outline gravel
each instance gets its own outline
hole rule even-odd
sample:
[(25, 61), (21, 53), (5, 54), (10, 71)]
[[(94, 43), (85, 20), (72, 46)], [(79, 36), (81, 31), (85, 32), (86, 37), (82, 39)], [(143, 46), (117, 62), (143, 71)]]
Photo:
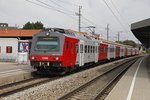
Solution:
[[(47, 83), (37, 86), (30, 88), (26, 90), (22, 91), (18, 93), (13, 93), (15, 94), (2, 98), (0, 98), (0, 99), (5, 100), (43, 100), (41, 99), (46, 100), (55, 100), (61, 96), (69, 92), (79, 86), (98, 76), (101, 73), (98, 70), (103, 67), (114, 64), (116, 62), (110, 62), (112, 63), (105, 64), (98, 67), (97, 67), (90, 69), (77, 73), (67, 76), (64, 77), (60, 79), (52, 81), (52, 82)], [(117, 62), (121, 61), (119, 60), (120, 61), (115, 61)]]

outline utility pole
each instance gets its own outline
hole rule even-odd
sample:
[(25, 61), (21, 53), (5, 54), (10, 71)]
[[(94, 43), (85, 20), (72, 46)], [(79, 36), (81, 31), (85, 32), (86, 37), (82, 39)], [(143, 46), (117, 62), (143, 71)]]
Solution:
[(120, 33), (118, 31), (118, 43), (120, 40)]
[(79, 33), (81, 30), (81, 10), (82, 6), (79, 6)]
[(109, 41), (109, 24), (107, 24), (107, 29), (106, 27), (107, 33), (107, 41)]
[(74, 14), (77, 14), (75, 15), (79, 17), (79, 20), (78, 31), (81, 32), (81, 12), (82, 6), (79, 6), (79, 12)]

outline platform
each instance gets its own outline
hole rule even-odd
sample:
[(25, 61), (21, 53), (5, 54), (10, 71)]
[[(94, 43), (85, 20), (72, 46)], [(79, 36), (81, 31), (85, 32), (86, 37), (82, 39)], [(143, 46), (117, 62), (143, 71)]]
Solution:
[(15, 82), (22, 81), (20, 80), (28, 79), (34, 77), (33, 74), (34, 69), (30, 66), (28, 65), (21, 65), (16, 63), (6, 62), (0, 62), (0, 86)]
[(23, 65), (11, 62), (0, 62), (0, 74), (3, 73), (11, 71), (9, 72), (13, 71), (17, 70), (15, 71), (19, 70), (28, 71), (32, 71), (33, 70), (30, 65)]
[(110, 93), (105, 100), (150, 100), (150, 55), (147, 55), (141, 58), (134, 64), (133, 65), (125, 74), (120, 80)]

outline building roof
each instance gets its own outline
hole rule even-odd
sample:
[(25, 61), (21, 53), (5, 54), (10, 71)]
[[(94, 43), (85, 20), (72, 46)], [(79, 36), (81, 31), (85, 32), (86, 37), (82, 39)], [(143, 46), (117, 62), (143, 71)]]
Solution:
[(142, 21), (141, 21), (131, 24), (131, 30), (135, 36), (146, 48), (150, 48), (150, 18), (147, 19)]
[(29, 30), (15, 29), (1, 29), (0, 32), (0, 37), (31, 37), (35, 34), (43, 30)]

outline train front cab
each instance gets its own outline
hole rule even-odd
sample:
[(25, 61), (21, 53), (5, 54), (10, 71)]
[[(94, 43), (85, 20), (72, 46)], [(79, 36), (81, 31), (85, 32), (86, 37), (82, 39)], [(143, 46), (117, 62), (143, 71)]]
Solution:
[(57, 70), (66, 69), (67, 67), (71, 67), (75, 65), (76, 61), (77, 54), (76, 51), (76, 44), (77, 44), (79, 40), (74, 38), (68, 37), (60, 33), (56, 33), (52, 32), (49, 33), (44, 32), (37, 34), (33, 37), (31, 49), (30, 58), (31, 66), (32, 66), (38, 70), (41, 71), (41, 70), (45, 70), (49, 71), (53, 69), (55, 70), (56, 68)]

